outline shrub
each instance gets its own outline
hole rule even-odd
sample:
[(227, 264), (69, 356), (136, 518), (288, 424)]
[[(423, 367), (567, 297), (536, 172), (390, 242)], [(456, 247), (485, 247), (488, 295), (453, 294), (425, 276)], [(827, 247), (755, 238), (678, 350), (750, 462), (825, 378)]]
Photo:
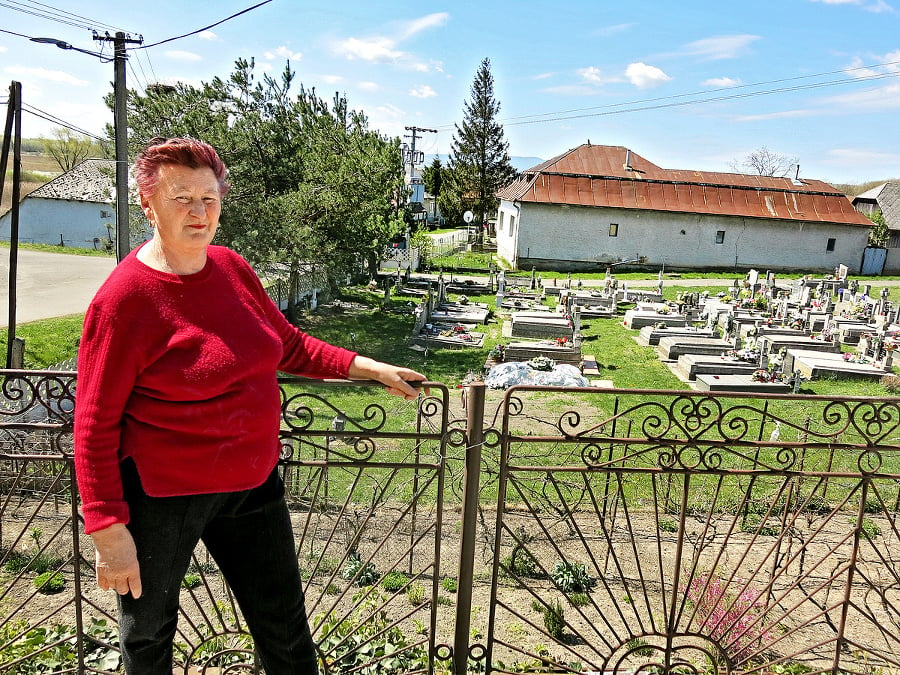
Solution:
[(567, 599), (572, 605), (577, 607), (589, 605), (591, 601), (589, 595), (586, 593), (575, 592), (567, 595)]
[(424, 587), (420, 584), (416, 583), (409, 586), (406, 592), (408, 601), (415, 606), (419, 606), (425, 602), (425, 592)]
[(321, 636), (319, 646), (321, 653), (328, 653), (333, 672), (353, 672), (362, 674), (424, 672), (428, 666), (428, 652), (420, 645), (410, 645), (405, 635), (397, 626), (393, 626), (386, 612), (378, 607), (385, 601), (378, 593), (371, 593), (357, 608), (353, 615), (343, 618), (334, 613), (315, 618), (315, 627)]
[(503, 559), (502, 564), (503, 569), (507, 574), (521, 578), (540, 578), (539, 567), (536, 558), (528, 551), (523, 547), (517, 547), (510, 555)]
[(395, 570), (390, 572), (382, 578), (380, 585), (386, 591), (392, 592), (397, 591), (404, 587), (409, 581), (409, 577), (403, 573)]
[(543, 608), (543, 617), (544, 625), (549, 635), (557, 640), (561, 639), (565, 625), (564, 615), (564, 611), (561, 604), (557, 599), (554, 603)]
[(377, 582), (380, 576), (373, 562), (363, 562), (359, 553), (353, 552), (349, 556), (341, 574), (342, 578), (356, 584), (358, 586), (371, 586)]
[(560, 561), (555, 564), (550, 576), (558, 588), (564, 593), (583, 592), (588, 592), (596, 585), (596, 579), (590, 576), (583, 564)]
[(182, 580), (181, 586), (184, 588), (189, 589), (195, 588), (201, 584), (201, 579), (200, 575), (192, 573), (187, 573)]
[(670, 518), (664, 518), (659, 520), (659, 525), (658, 523), (659, 530), (670, 533), (676, 533), (678, 530), (678, 526), (675, 520)]
[(456, 578), (452, 577), (443, 577), (441, 580), (441, 587), (446, 591), (450, 593), (456, 593), (458, 589), (458, 583)]
[(65, 585), (65, 580), (62, 574), (58, 572), (47, 571), (40, 574), (33, 581), (34, 586), (43, 594), (52, 594), (61, 592)]

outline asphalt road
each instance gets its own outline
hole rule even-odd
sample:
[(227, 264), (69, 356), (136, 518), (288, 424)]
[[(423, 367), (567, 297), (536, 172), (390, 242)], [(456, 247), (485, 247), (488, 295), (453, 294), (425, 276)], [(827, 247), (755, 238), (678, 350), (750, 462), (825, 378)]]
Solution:
[[(85, 312), (90, 301), (102, 283), (114, 268), (116, 263), (114, 258), (47, 253), (23, 249), (18, 251), (16, 290), (16, 315), (15, 320), (17, 325), (43, 319)], [(10, 249), (4, 247), (0, 252), (0, 328), (9, 327)]]

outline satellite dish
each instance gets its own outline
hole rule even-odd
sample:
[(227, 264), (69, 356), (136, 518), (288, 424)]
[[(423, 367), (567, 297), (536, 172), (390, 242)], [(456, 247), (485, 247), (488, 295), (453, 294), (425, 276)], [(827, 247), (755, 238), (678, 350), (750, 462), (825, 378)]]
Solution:
[(471, 211), (467, 210), (463, 215), (463, 220), (467, 223), (473, 222), (472, 221), (474, 217)]

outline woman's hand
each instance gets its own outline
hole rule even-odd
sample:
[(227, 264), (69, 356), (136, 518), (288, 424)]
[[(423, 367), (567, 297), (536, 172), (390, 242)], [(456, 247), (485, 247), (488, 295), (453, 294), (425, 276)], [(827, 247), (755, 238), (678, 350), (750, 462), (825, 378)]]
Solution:
[(95, 563), (98, 585), (102, 590), (114, 590), (122, 596), (130, 592), (135, 599), (139, 598), (142, 592), (140, 574), (135, 545), (132, 536), (124, 524), (118, 523), (91, 533), (96, 550)]
[(348, 374), (349, 379), (364, 380), (375, 380), (385, 385), (386, 389), (390, 394), (402, 397), (407, 400), (415, 400), (419, 395), (419, 390), (408, 383), (413, 382), (421, 382), (427, 380), (426, 376), (410, 369), (381, 362), (363, 356), (357, 355), (351, 363)]

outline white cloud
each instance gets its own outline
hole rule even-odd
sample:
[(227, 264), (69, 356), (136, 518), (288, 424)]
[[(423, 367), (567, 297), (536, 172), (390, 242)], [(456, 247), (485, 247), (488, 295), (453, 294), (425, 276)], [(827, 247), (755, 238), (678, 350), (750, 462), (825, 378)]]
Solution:
[(68, 73), (58, 70), (51, 70), (40, 67), (31, 67), (15, 65), (5, 67), (3, 72), (16, 76), (22, 76), (24, 75), (56, 83), (82, 87), (90, 84), (89, 82), (75, 77)]
[(837, 95), (824, 99), (823, 103), (829, 108), (841, 113), (854, 112), (881, 112), (892, 111), (900, 109), (900, 84), (891, 84), (886, 86), (868, 89), (861, 91)]
[(212, 31), (208, 30), (204, 30), (197, 34), (200, 39), (208, 41), (218, 41), (221, 39)]
[(192, 52), (181, 50), (170, 50), (165, 52), (165, 56), (174, 60), (188, 62), (198, 62), (203, 60), (201, 56)]
[(303, 55), (302, 52), (295, 52), (284, 46), (280, 46), (273, 50), (270, 50), (264, 53), (264, 58), (269, 60), (282, 59), (292, 60), (296, 61), (302, 59)]
[(450, 15), (444, 12), (430, 14), (425, 16), (405, 23), (400, 39), (406, 39), (424, 30), (444, 25), (449, 19)]
[(363, 39), (355, 38), (348, 38), (338, 44), (338, 51), (350, 60), (360, 60), (378, 63), (385, 63), (394, 62), (405, 56), (404, 52), (397, 49), (395, 41), (385, 37), (372, 37)]
[(369, 81), (362, 81), (357, 83), (357, 85), (361, 90), (371, 92), (376, 92), (382, 89), (381, 85), (375, 82)]
[(434, 89), (427, 85), (421, 85), (413, 89), (408, 92), (410, 96), (417, 98), (422, 98), (422, 99), (435, 97), (437, 94)]
[(344, 80), (343, 76), (337, 75), (324, 74), (326, 75), (319, 75), (318, 78), (323, 82), (330, 85), (338, 84)]
[(4, 46), (0, 45), (0, 53), (4, 53), (4, 52), (8, 51), (8, 48)]
[(547, 72), (545, 73), (541, 73), (533, 76), (529, 79), (536, 80), (541, 80), (548, 79), (554, 76), (554, 72)]
[(637, 24), (633, 23), (623, 23), (604, 27), (603, 27), (595, 31), (595, 34), (602, 37), (606, 37), (612, 35), (626, 31)]
[(633, 85), (641, 89), (652, 88), (673, 79), (657, 67), (646, 64), (642, 62), (637, 62), (628, 65), (625, 72), (626, 76)]
[(729, 35), (706, 38), (689, 43), (682, 48), (681, 53), (697, 56), (707, 59), (714, 60), (736, 58), (747, 52), (750, 45), (761, 38), (755, 35), (745, 34), (741, 35)]
[(595, 84), (603, 84), (603, 78), (600, 69), (593, 66), (580, 69), (576, 72), (586, 81)]
[(884, 65), (870, 67), (864, 66), (863, 60), (857, 57), (853, 61), (850, 66), (844, 69), (845, 73), (853, 77), (861, 79), (865, 79), (892, 73), (900, 73), (900, 50), (895, 50), (884, 55), (874, 57), (874, 60)]
[(858, 6), (867, 11), (875, 13), (882, 13), (887, 12), (891, 13), (896, 11), (893, 7), (884, 0), (809, 0), (812, 2), (819, 2), (828, 5), (851, 5)]
[(719, 78), (711, 78), (701, 82), (702, 86), (706, 86), (720, 88), (725, 88), (737, 86), (741, 84), (741, 80), (727, 77), (721, 77)]
[(814, 116), (822, 113), (812, 109), (793, 109), (795, 110), (778, 111), (778, 112), (736, 116), (734, 120), (738, 122), (751, 122), (781, 119), (787, 119)]
[(897, 155), (893, 153), (888, 153), (855, 148), (837, 148), (827, 151), (828, 158), (825, 162), (825, 164), (843, 166), (850, 165), (870, 168), (874, 166), (895, 166), (898, 160)]

